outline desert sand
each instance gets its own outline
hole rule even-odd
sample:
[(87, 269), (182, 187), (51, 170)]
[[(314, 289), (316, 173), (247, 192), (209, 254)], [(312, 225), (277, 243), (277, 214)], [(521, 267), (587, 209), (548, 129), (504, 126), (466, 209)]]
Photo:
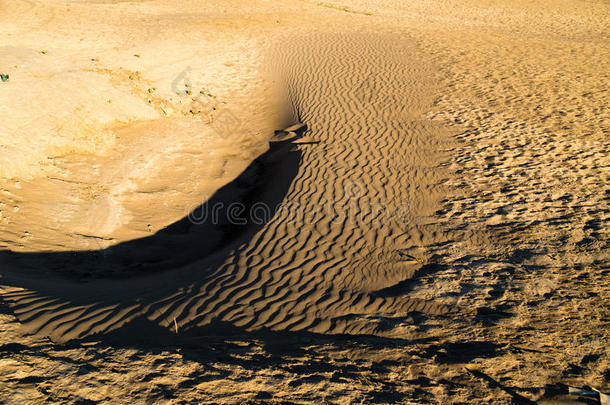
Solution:
[(610, 187), (609, 40), (610, 2), (587, 0), (458, 0), (240, 1), (0, 0), (0, 73), (9, 76), (0, 85), (0, 403), (103, 403), (604, 403), (610, 391)]

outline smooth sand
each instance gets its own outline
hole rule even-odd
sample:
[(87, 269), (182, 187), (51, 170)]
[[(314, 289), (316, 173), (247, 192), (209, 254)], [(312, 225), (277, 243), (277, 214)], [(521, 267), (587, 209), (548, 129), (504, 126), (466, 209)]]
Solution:
[[(263, 400), (354, 402), (502, 402), (534, 400), (562, 395), (560, 383), (608, 390), (608, 208), (609, 155), (607, 3), (586, 1), (497, 2), (467, 1), (233, 2), (215, 6), (207, 2), (20, 1), (0, 4), (0, 34), (8, 41), (0, 49), (0, 73), (10, 73), (10, 81), (0, 84), (0, 225), (1, 296), (8, 308), (0, 341), (11, 355), (3, 363), (7, 402), (28, 400), (125, 402), (178, 400), (224, 402)], [(231, 203), (242, 203), (247, 212), (236, 216), (248, 224), (193, 222), (206, 201), (225, 216)], [(270, 143), (275, 132), (297, 122), (305, 123), (296, 140)], [(89, 369), (84, 373), (54, 371), (57, 365), (71, 371), (75, 363), (44, 357), (55, 351)], [(255, 222), (250, 213), (264, 202), (269, 221)], [(59, 344), (72, 339), (74, 347), (43, 343), (46, 335)], [(23, 350), (37, 353), (17, 361)], [(261, 369), (259, 355), (269, 360)]]

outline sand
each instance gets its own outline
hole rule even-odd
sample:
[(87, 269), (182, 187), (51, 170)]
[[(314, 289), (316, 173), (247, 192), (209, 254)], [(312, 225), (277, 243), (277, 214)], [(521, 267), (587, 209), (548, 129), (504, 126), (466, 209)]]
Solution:
[(262, 2), (104, 1), (0, 2), (0, 73), (11, 74), (0, 86), (0, 294), (3, 303), (0, 338), (0, 400), (9, 403), (154, 403), (319, 402), (342, 403), (510, 403), (578, 400), (566, 386), (609, 391), (609, 243), (610, 118), (608, 112), (608, 2), (599, 1), (353, 1), (345, 2)]

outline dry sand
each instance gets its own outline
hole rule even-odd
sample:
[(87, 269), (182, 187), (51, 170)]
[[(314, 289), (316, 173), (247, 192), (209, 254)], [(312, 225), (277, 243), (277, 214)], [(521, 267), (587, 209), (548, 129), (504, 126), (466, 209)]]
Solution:
[[(567, 385), (610, 392), (610, 186), (610, 126), (608, 81), (610, 4), (606, 1), (377, 0), (248, 2), (162, 1), (39, 1), (0, 1), (0, 72), (11, 77), (0, 85), (0, 323), (0, 401), (8, 403), (445, 403), (502, 403), (578, 401), (578, 395), (567, 395)], [(306, 128), (286, 128), (301, 121)]]

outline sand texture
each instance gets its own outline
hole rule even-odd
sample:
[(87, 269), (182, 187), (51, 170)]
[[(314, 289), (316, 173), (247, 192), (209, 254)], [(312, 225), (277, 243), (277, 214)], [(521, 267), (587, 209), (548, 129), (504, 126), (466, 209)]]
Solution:
[[(11, 75), (0, 87), (0, 403), (573, 403), (602, 402), (610, 389), (610, 125), (608, 82), (610, 3), (605, 1), (351, 0), (346, 2), (284, 1), (58, 1), (0, 1), (0, 73)], [(592, 391), (592, 396), (570, 394), (568, 386)]]

